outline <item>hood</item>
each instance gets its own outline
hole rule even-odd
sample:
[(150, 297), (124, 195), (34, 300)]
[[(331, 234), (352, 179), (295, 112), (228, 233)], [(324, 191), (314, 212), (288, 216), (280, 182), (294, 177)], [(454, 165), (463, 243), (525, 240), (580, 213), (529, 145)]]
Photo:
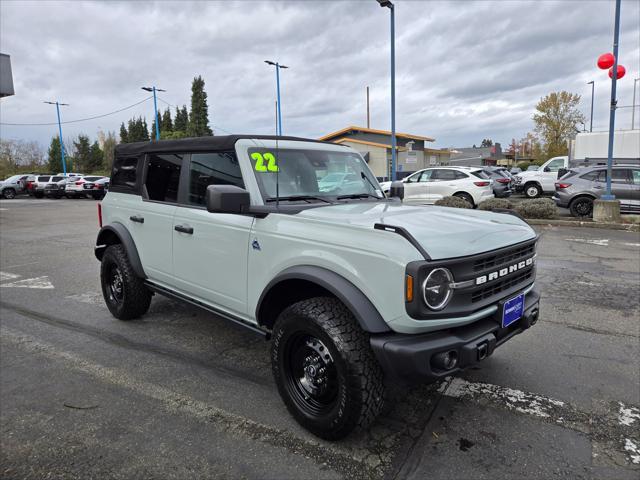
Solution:
[[(431, 206), (409, 206), (396, 202), (356, 202), (304, 210), (294, 217), (336, 224), (351, 225), (358, 228), (374, 229), (374, 224), (381, 223), (405, 228), (423, 247), (433, 260), (437, 260), (478, 254), (533, 239), (536, 235), (532, 228), (523, 221), (513, 215), (466, 209)], [(390, 235), (394, 233), (382, 232)]]

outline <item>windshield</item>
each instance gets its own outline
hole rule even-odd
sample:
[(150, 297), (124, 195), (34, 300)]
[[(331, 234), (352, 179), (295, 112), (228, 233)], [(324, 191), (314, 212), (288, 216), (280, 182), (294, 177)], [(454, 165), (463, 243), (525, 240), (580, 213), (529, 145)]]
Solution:
[(360, 156), (352, 152), (293, 149), (282, 149), (250, 148), (248, 151), (261, 193), (267, 201), (276, 197), (276, 182), (278, 186), (278, 196), (282, 199), (288, 197), (314, 197), (331, 200), (341, 196), (355, 196), (384, 198), (376, 179), (371, 173)]

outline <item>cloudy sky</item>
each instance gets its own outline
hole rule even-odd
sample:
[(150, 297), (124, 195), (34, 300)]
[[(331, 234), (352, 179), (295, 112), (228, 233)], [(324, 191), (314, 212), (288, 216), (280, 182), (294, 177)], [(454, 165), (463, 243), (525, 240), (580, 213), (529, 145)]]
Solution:
[[(55, 121), (55, 107), (41, 103), (47, 99), (71, 104), (62, 110), (63, 120), (75, 120), (110, 112), (145, 99), (148, 94), (139, 87), (154, 84), (167, 90), (160, 98), (172, 105), (189, 104), (191, 79), (198, 74), (205, 78), (211, 126), (216, 133), (274, 133), (275, 73), (263, 60), (277, 60), (291, 68), (282, 72), (283, 132), (288, 135), (316, 137), (352, 124), (366, 125), (365, 86), (371, 87), (372, 128), (389, 129), (389, 13), (373, 0), (348, 1), (190, 2), (36, 2), (1, 0), (0, 5), (0, 51), (11, 55), (16, 95), (0, 100), (0, 123), (38, 123)], [(589, 116), (590, 80), (596, 80), (594, 130), (607, 129), (610, 86), (606, 72), (595, 68), (598, 55), (612, 49), (614, 1), (587, 1), (420, 1), (396, 0), (397, 130), (435, 137), (437, 147), (473, 145), (486, 137), (505, 143), (533, 129), (531, 117), (538, 99), (552, 91), (566, 90), (583, 95), (582, 110)], [(622, 1), (620, 60), (628, 72), (619, 84), (619, 106), (632, 104), (633, 79), (640, 76), (640, 1)], [(126, 111), (95, 120), (63, 125), (65, 138), (85, 133), (94, 138), (98, 129), (117, 131), (120, 123), (135, 115), (153, 116), (153, 103), (148, 101)], [(36, 140), (47, 145), (57, 126), (0, 126), (0, 137)], [(618, 110), (616, 126), (630, 129), (631, 107)]]

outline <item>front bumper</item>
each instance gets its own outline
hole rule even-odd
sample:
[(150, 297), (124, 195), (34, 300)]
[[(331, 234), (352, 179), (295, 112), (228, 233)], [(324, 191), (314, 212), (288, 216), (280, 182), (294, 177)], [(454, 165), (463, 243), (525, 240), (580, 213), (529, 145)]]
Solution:
[[(508, 327), (502, 329), (499, 316), (501, 309), (492, 316), (465, 326), (426, 334), (415, 335), (392, 333), (371, 336), (370, 342), (375, 355), (386, 375), (398, 381), (409, 383), (417, 383), (432, 382), (449, 375), (454, 374), (480, 362), (492, 354), (495, 349), (513, 337), (534, 325), (538, 320), (540, 295), (535, 289), (526, 294), (524, 314), (522, 318)], [(456, 364), (451, 368), (444, 368), (441, 361), (442, 355), (449, 353), (457, 358)]]

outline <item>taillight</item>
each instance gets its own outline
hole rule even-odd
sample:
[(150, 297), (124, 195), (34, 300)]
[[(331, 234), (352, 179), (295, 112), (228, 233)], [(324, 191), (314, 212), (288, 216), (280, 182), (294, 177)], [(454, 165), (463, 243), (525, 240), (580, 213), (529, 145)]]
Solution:
[(491, 183), (487, 181), (477, 181), (473, 183), (475, 184), (475, 185), (480, 187), (484, 187), (489, 185)]
[(94, 187), (96, 189), (102, 189), (103, 187), (103, 185), (99, 184), (95, 184)]
[(497, 179), (497, 182), (503, 184), (507, 184), (511, 181), (509, 179), (505, 178), (501, 178)]
[(560, 189), (564, 189), (569, 187), (573, 184), (569, 183), (565, 183), (557, 182), (556, 184), (555, 182), (555, 187)]
[(75, 185), (79, 186), (83, 184), (83, 182), (79, 181), (77, 181), (76, 183), (75, 181)]
[(99, 203), (97, 204), (98, 214), (98, 220), (99, 226), (101, 229), (103, 224), (102, 219), (102, 210), (101, 203)]

